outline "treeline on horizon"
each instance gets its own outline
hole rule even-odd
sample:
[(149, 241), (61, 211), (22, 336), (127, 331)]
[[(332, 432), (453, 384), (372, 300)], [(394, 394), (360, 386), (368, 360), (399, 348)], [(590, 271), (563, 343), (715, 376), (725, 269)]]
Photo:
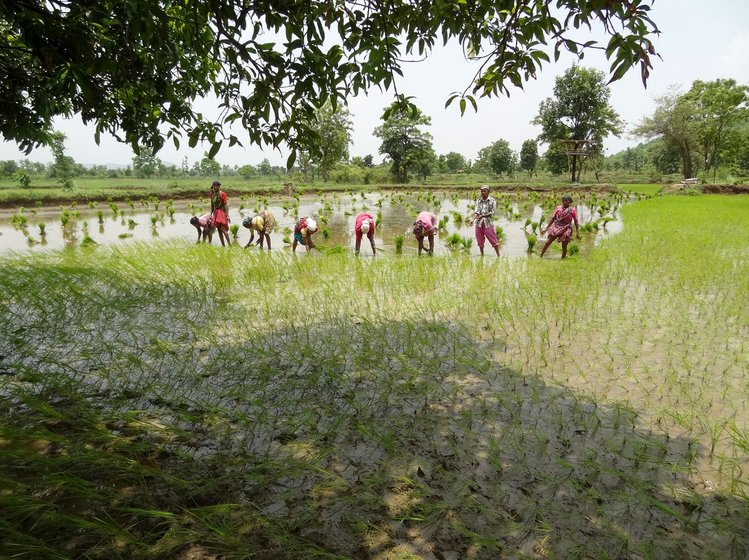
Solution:
[[(645, 141), (606, 157), (602, 140), (609, 134), (621, 137), (626, 127), (609, 102), (610, 92), (602, 72), (574, 65), (557, 78), (553, 96), (541, 102), (537, 116), (531, 122), (542, 127), (540, 136), (524, 141), (518, 152), (511, 148), (508, 141), (501, 138), (483, 148), (473, 159), (455, 151), (437, 155), (433, 147), (433, 137), (423, 129), (431, 124), (431, 119), (416, 108), (405, 109), (395, 103), (384, 112), (383, 123), (372, 133), (382, 141), (379, 151), (385, 158), (377, 165), (371, 155), (349, 157), (352, 123), (348, 109), (326, 105), (317, 111), (315, 124), (318, 143), (300, 151), (291, 169), (272, 165), (267, 158), (258, 164), (225, 165), (207, 151), (201, 160), (192, 162), (185, 156), (180, 165), (163, 163), (149, 147), (141, 147), (127, 167), (114, 168), (103, 165), (83, 166), (65, 153), (65, 134), (54, 132), (51, 147), (55, 161), (47, 164), (25, 160), (0, 160), (0, 179), (14, 181), (24, 188), (50, 179), (68, 189), (75, 177), (158, 179), (233, 177), (245, 180), (277, 178), (299, 182), (316, 182), (347, 184), (425, 183), (434, 176), (479, 174), (509, 181), (531, 181), (544, 177), (582, 181), (609, 182), (613, 180), (658, 183), (696, 176), (704, 182), (740, 182), (749, 175), (749, 88), (733, 80), (695, 81), (686, 93), (673, 91), (656, 99), (656, 111), (625, 132)], [(547, 146), (543, 154), (539, 154), (539, 143)]]

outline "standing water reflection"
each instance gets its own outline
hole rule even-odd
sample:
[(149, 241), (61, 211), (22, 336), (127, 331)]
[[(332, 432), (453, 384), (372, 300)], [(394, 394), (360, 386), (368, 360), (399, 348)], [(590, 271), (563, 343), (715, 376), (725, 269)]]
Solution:
[[(354, 229), (356, 216), (363, 211), (372, 215), (376, 224), (376, 247), (385, 255), (395, 254), (396, 237), (404, 236), (403, 254), (415, 254), (417, 247), (412, 231), (414, 221), (420, 211), (434, 212), (439, 225), (435, 241), (435, 256), (457, 253), (479, 255), (470, 221), (475, 211), (475, 199), (472, 192), (431, 191), (415, 193), (401, 192), (348, 193), (342, 192), (290, 197), (230, 197), (230, 225), (241, 225), (244, 220), (267, 208), (277, 219), (271, 235), (273, 251), (288, 251), (292, 243), (294, 225), (299, 217), (310, 216), (318, 222), (319, 231), (314, 242), (324, 248), (342, 246), (354, 253), (356, 238)], [(197, 230), (189, 223), (192, 216), (201, 216), (210, 210), (210, 200), (203, 199), (174, 202), (154, 201), (103, 203), (87, 206), (45, 207), (0, 211), (0, 252), (19, 252), (55, 249), (90, 244), (120, 244), (168, 239), (182, 239), (186, 242), (195, 242)], [(510, 195), (495, 193), (497, 207), (494, 224), (500, 228), (500, 255), (512, 257), (526, 256), (534, 235), (540, 238), (539, 225), (548, 220), (559, 198), (552, 193), (524, 193)], [(578, 196), (576, 206), (582, 229), (591, 229), (595, 235), (584, 235), (579, 247), (585, 252), (600, 239), (621, 230), (620, 208), (625, 199), (614, 195), (603, 198), (593, 194)], [(250, 236), (247, 229), (239, 227), (236, 238), (230, 235), (233, 245), (244, 246)], [(370, 256), (372, 251), (365, 243), (361, 255)], [(259, 250), (254, 245), (247, 250)]]

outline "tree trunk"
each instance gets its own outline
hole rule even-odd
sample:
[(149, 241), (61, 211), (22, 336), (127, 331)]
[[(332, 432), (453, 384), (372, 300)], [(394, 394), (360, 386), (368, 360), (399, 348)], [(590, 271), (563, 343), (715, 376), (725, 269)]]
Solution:
[(683, 174), (685, 179), (693, 177), (693, 169), (692, 158), (691, 153), (688, 147), (682, 147)]
[(572, 158), (571, 175), (571, 182), (574, 183), (576, 179), (577, 158), (577, 156), (573, 154)]

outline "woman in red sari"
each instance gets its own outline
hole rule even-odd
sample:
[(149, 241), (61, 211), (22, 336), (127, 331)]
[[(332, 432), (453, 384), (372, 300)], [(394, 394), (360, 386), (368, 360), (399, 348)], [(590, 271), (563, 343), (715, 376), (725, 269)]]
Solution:
[(224, 240), (226, 240), (226, 245), (230, 245), (229, 232), (229, 223), (227, 197), (224, 191), (220, 190), (221, 183), (218, 181), (213, 181), (211, 188), (211, 213), (213, 220), (213, 224), (218, 232), (222, 246), (226, 246)]
[[(572, 205), (572, 198), (568, 193), (562, 196), (562, 205), (556, 208), (546, 227), (547, 234), (547, 240), (540, 253), (541, 258), (550, 245), (558, 238), (562, 245), (562, 259), (566, 258), (567, 248), (572, 236), (572, 224), (574, 223), (576, 230), (576, 237), (580, 240), (579, 229), (579, 225), (576, 210)], [(544, 229), (541, 227), (541, 234), (544, 235)]]

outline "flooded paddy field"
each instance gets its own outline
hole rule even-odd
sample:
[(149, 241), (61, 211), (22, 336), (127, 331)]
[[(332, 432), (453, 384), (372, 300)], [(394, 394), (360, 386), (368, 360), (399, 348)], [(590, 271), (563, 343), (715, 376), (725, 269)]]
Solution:
[[(269, 209), (277, 219), (277, 226), (271, 236), (273, 250), (288, 250), (295, 221), (301, 216), (311, 216), (320, 222), (321, 230), (315, 237), (315, 242), (328, 247), (341, 246), (353, 251), (355, 242), (353, 230), (355, 217), (358, 212), (368, 212), (379, 221), (375, 243), (387, 253), (394, 253), (396, 236), (405, 236), (404, 253), (416, 252), (416, 244), (410, 230), (417, 213), (424, 209), (434, 212), (443, 223), (435, 241), (435, 256), (460, 252), (479, 255), (472, 229), (467, 223), (473, 213), (475, 199), (447, 191), (431, 193), (375, 193), (365, 194), (332, 193), (319, 196), (238, 198), (229, 200), (231, 223), (240, 226), (235, 243), (244, 246), (249, 238), (249, 231), (241, 227), (242, 220), (262, 209)], [(0, 211), (0, 253), (15, 251), (35, 251), (76, 247), (93, 243), (120, 246), (134, 243), (176, 239), (187, 241), (197, 240), (197, 231), (189, 223), (190, 217), (209, 212), (208, 199), (168, 201), (147, 200), (62, 207), (22, 208)], [(503, 237), (501, 247), (503, 256), (522, 256), (528, 253), (528, 236), (538, 235), (537, 223), (542, 219), (544, 226), (559, 201), (556, 197), (522, 194), (498, 195), (495, 225), (502, 228)], [(621, 230), (620, 209), (630, 200), (621, 195), (594, 195), (575, 201), (582, 224), (596, 224), (580, 244), (584, 252), (596, 242)], [(212, 240), (214, 245), (220, 244), (217, 233)], [(366, 242), (362, 254), (371, 254)]]
[(356, 259), (350, 253), (294, 258), (286, 251), (230, 250), (173, 239), (158, 243), (102, 244), (87, 250), (26, 252), (2, 257), (0, 308), (0, 461), (5, 489), (1, 493), (0, 555), (45, 558), (311, 558), (424, 559), (571, 558), (740, 559), (749, 555), (749, 282), (749, 197), (694, 196), (642, 200), (616, 209), (623, 228), (573, 259), (410, 258)]

